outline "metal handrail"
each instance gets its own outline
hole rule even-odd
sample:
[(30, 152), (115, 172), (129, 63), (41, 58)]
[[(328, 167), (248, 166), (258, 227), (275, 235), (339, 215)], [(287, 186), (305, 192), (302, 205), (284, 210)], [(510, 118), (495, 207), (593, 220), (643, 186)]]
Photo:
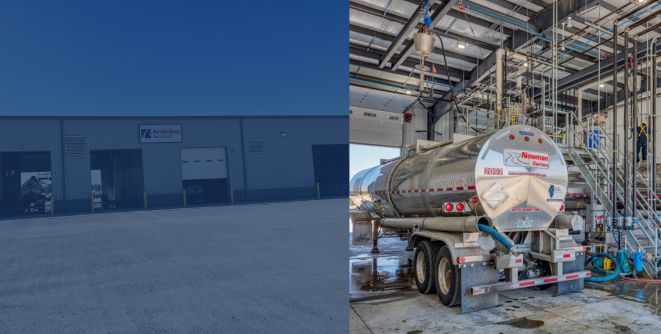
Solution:
[[(654, 248), (654, 256), (658, 257), (658, 249), (659, 217), (651, 210), (649, 201), (645, 201), (638, 184), (639, 178), (647, 187), (642, 188), (654, 199), (658, 198), (655, 192), (640, 174), (634, 181), (630, 177), (625, 185), (623, 166), (629, 166), (626, 157), (620, 159), (618, 152), (608, 152), (606, 147), (612, 147), (613, 139), (603, 127), (596, 127), (599, 131), (599, 144), (594, 148), (589, 148), (583, 140), (576, 141), (577, 136), (586, 139), (572, 126), (568, 127), (569, 148), (582, 162), (582, 159), (576, 150), (577, 146), (585, 151), (593, 162), (593, 168), (588, 167), (584, 168), (590, 175), (592, 182), (588, 183), (598, 195), (602, 204), (610, 206), (611, 211), (615, 203), (611, 203), (608, 189), (613, 189), (617, 198), (623, 200), (625, 187), (635, 189), (635, 195), (641, 199), (636, 207), (630, 202), (631, 207), (624, 208), (626, 213), (629, 208), (634, 216), (637, 211), (640, 215), (638, 226), (644, 236)], [(625, 245), (634, 250), (638, 247), (643, 247), (638, 238), (630, 231), (625, 230), (627, 235), (631, 236), (637, 246), (635, 249), (626, 236)], [(594, 135), (593, 129), (587, 128), (580, 122), (576, 122), (582, 132), (590, 136)], [(599, 173), (605, 177), (606, 190), (592, 171), (595, 167)], [(615, 154), (615, 162), (616, 184), (613, 184), (612, 175), (613, 168), (612, 164), (613, 154)], [(577, 117), (569, 110), (570, 124), (573, 124), (572, 118)]]

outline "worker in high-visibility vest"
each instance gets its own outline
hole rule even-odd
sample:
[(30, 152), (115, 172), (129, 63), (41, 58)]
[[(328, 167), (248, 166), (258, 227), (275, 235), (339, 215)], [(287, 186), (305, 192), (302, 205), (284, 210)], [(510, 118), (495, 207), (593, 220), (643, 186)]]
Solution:
[(642, 152), (642, 160), (646, 161), (647, 157), (647, 147), (649, 134), (649, 130), (645, 123), (641, 123), (641, 125), (637, 127), (637, 140), (636, 159), (638, 163), (640, 160), (641, 150)]

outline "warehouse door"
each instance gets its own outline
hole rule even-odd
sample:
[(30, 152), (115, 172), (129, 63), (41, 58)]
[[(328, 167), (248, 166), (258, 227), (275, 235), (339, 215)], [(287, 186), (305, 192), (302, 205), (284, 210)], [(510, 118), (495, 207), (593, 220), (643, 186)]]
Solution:
[(144, 181), (142, 155), (142, 151), (137, 148), (132, 150), (95, 150), (90, 152), (91, 164), (91, 169), (90, 173), (91, 181), (92, 202), (95, 210), (101, 209), (130, 208), (136, 208), (143, 207)]
[(328, 145), (312, 145), (314, 165), (315, 181), (319, 186), (319, 191), (321, 196), (329, 196), (333, 197), (342, 196), (348, 196), (349, 182), (349, 144), (330, 144)]
[(181, 154), (182, 186), (186, 194), (188, 204), (200, 204), (229, 202), (229, 182), (227, 166), (227, 157), (225, 148), (216, 147), (214, 148), (182, 148)]
[(0, 211), (6, 215), (43, 213), (52, 211), (52, 190), (51, 167), (50, 152), (7, 152), (0, 154), (0, 165), (2, 173), (0, 180)]

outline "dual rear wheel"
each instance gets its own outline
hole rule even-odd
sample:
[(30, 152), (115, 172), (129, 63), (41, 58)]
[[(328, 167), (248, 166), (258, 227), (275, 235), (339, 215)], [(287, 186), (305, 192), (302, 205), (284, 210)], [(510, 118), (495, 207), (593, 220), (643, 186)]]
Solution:
[(460, 272), (457, 266), (453, 264), (451, 254), (447, 246), (442, 246), (437, 242), (425, 240), (420, 242), (417, 246), (414, 253), (414, 279), (419, 292), (426, 294), (436, 292), (440, 300), (444, 305), (449, 306), (459, 305), (460, 299)]

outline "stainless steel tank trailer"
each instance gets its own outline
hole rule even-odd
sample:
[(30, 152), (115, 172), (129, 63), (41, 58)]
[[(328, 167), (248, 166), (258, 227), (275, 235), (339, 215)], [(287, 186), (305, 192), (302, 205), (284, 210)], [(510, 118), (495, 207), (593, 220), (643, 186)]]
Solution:
[[(359, 172), (350, 181), (350, 197), (359, 210), (351, 215), (354, 220), (370, 220), (383, 231), (408, 239), (408, 250), (413, 250), (414, 279), (418, 290), (425, 294), (436, 292), (442, 303), (447, 306), (461, 305), (462, 313), (498, 305), (498, 291), (553, 284), (557, 284), (557, 294), (583, 289), (585, 278), (592, 275), (584, 269), (585, 248), (577, 244), (569, 234), (570, 216), (561, 213), (567, 189), (567, 167), (561, 152), (554, 142), (535, 127), (517, 125), (458, 143), (441, 143), (425, 148), (418, 147), (407, 155)], [(499, 279), (500, 271), (504, 272), (504, 280)]]

